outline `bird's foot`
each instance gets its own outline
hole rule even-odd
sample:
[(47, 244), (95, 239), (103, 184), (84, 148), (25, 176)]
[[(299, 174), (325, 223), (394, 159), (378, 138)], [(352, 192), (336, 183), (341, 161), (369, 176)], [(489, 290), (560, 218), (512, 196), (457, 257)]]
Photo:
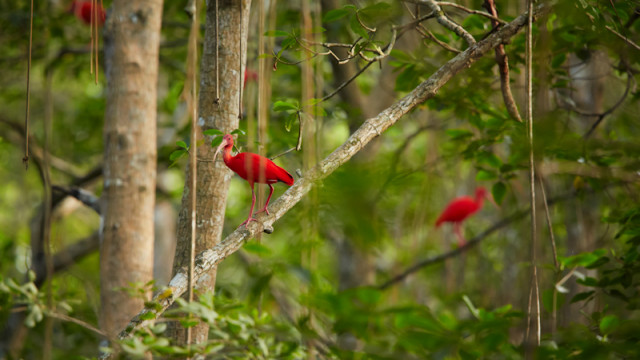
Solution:
[(256, 214), (258, 214), (262, 212), (264, 212), (268, 215), (270, 215), (270, 214), (266, 206), (264, 208), (256, 212)]
[(251, 221), (256, 221), (258, 220), (252, 217), (249, 218), (239, 225), (238, 227), (240, 227), (244, 226), (246, 229)]
[(467, 245), (467, 241), (464, 239), (459, 239), (458, 244), (457, 242), (458, 248), (461, 248)]

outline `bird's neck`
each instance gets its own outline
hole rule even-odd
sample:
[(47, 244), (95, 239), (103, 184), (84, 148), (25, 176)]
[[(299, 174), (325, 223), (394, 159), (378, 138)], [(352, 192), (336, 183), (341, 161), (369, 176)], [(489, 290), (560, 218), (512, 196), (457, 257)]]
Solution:
[(475, 200), (478, 207), (478, 208), (482, 208), (484, 200), (484, 197), (480, 196), (477, 196)]
[(228, 145), (230, 146), (226, 146), (223, 151), (223, 161), (228, 165), (232, 158), (232, 145)]

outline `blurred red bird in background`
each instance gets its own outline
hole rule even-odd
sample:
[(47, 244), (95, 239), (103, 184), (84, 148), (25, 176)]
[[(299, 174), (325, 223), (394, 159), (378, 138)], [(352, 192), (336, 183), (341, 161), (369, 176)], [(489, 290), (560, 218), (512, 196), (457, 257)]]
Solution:
[(450, 202), (438, 218), (435, 224), (437, 229), (443, 222), (448, 222), (453, 223), (455, 232), (458, 238), (458, 246), (460, 247), (465, 245), (466, 241), (462, 233), (461, 225), (463, 221), (481, 209), (485, 198), (487, 198), (491, 201), (493, 200), (487, 196), (487, 190), (483, 187), (478, 187), (475, 192), (475, 199), (468, 196), (462, 196), (457, 198)]
[(214, 158), (214, 162), (220, 150), (223, 152), (223, 160), (227, 167), (244, 179), (249, 182), (252, 192), (252, 202), (249, 217), (240, 226), (245, 225), (245, 227), (252, 221), (258, 221), (252, 217), (256, 198), (254, 188), (254, 183), (263, 183), (269, 185), (270, 191), (264, 207), (257, 213), (264, 212), (269, 213), (267, 207), (274, 191), (272, 184), (282, 182), (290, 186), (294, 185), (294, 178), (285, 170), (274, 163), (268, 158), (252, 153), (239, 153), (234, 156), (231, 155), (234, 142), (232, 135), (224, 134), (222, 142), (217, 149)]
[[(92, 1), (81, 1), (75, 0), (71, 2), (68, 11), (68, 13), (74, 14), (77, 18), (83, 21), (86, 25), (90, 25), (92, 22), (92, 15), (93, 7)], [(102, 26), (104, 23), (106, 18), (106, 14), (104, 9), (102, 5), (98, 4), (98, 25)]]

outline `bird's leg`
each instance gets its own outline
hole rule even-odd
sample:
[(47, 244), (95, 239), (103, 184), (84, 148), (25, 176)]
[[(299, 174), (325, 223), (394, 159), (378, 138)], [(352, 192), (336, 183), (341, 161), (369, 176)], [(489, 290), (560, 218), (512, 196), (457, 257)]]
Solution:
[(458, 247), (462, 247), (462, 246), (466, 245), (466, 241), (462, 233), (461, 224), (461, 222), (455, 222), (454, 225), (454, 230), (458, 238)]
[(268, 185), (270, 188), (270, 192), (266, 201), (264, 208), (257, 212), (256, 214), (263, 212), (266, 212), (267, 215), (269, 215), (269, 211), (268, 211), (267, 207), (274, 191), (272, 184), (268, 184)]
[(252, 202), (250, 212), (248, 219), (241, 224), (240, 223), (239, 227), (244, 225), (245, 227), (246, 228), (248, 224), (252, 221), (257, 221), (257, 220), (253, 218), (253, 212), (256, 199), (255, 193), (254, 190), (254, 184), (251, 184), (252, 196)]

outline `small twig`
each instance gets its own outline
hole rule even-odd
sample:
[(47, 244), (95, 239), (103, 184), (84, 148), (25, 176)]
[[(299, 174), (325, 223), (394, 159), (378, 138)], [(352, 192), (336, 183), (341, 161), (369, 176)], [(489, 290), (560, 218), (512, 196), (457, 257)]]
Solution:
[[(456, 54), (460, 53), (461, 51), (452, 47), (436, 38), (432, 33), (421, 24), (417, 17), (405, 2), (403, 2), (407, 10), (414, 19), (414, 22), (418, 22), (417, 27), (416, 25), (415, 30), (419, 33), (425, 38), (435, 42), (446, 50), (452, 52)], [(429, 18), (436, 17), (433, 13), (424, 17)], [(406, 24), (408, 25), (412, 23)]]
[(376, 28), (371, 28), (366, 25), (361, 19), (359, 15), (359, 12), (356, 11), (355, 15), (357, 20), (362, 27), (369, 32), (376, 32)]
[(605, 28), (621, 39), (629, 45), (633, 47), (637, 50), (640, 50), (640, 46), (634, 42), (630, 39), (616, 31), (608, 25), (606, 25)]
[(582, 112), (574, 108), (573, 111), (583, 116), (598, 116), (597, 120), (593, 123), (590, 129), (584, 134), (583, 138), (588, 139), (598, 126), (604, 119), (607, 116), (614, 112), (618, 107), (622, 105), (629, 93), (631, 88), (631, 84), (635, 81), (633, 76), (629, 70), (627, 73), (627, 83), (625, 91), (620, 99), (611, 108), (604, 112), (599, 114), (587, 113)]
[(337, 87), (334, 91), (327, 95), (322, 98), (318, 103), (323, 102), (329, 99), (334, 96), (361, 74), (369, 67), (375, 62), (369, 62), (364, 66), (355, 74), (350, 78)]
[(433, 41), (440, 46), (446, 50), (452, 52), (458, 55), (461, 51), (457, 49), (452, 47), (446, 43), (440, 40), (430, 31), (425, 28), (421, 25), (416, 29), (416, 30), (426, 38), (427, 38)]
[(85, 205), (94, 210), (97, 214), (101, 215), (100, 201), (98, 197), (94, 194), (90, 192), (79, 187), (73, 186), (66, 187), (57, 185), (53, 185), (52, 189), (63, 194), (74, 197)]
[(377, 52), (379, 55), (375, 57), (371, 58), (367, 57), (363, 52), (359, 52), (359, 56), (366, 61), (371, 62), (375, 62), (379, 61), (388, 56), (395, 45), (397, 33), (397, 32), (396, 28), (392, 29), (392, 34), (391, 39), (389, 43), (386, 47), (385, 51), (378, 49)]
[[(498, 64), (500, 75), (500, 81), (503, 98), (505, 105), (510, 116), (515, 120), (519, 122), (523, 122), (519, 113), (518, 108), (513, 97), (510, 86), (510, 81), (508, 59), (505, 49), (504, 44), (501, 44), (495, 48), (495, 57)], [(494, 0), (485, 0), (484, 5), (493, 16), (497, 17), (498, 15)], [(501, 26), (497, 20), (492, 20), (492, 24), (495, 29)]]
[(504, 25), (508, 23), (508, 22), (501, 19), (495, 14), (493, 12), (489, 13), (477, 10), (470, 9), (461, 5), (455, 3), (440, 1), (436, 3), (441, 6), (447, 6), (456, 8), (468, 13), (483, 16), (490, 19), (494, 22)]
[(67, 321), (81, 326), (101, 336), (105, 337), (109, 337), (109, 335), (101, 330), (90, 324), (86, 322), (76, 318), (66, 315), (50, 311), (47, 311), (46, 314), (49, 317), (58, 319), (63, 321)]
[(545, 210), (546, 219), (549, 232), (554, 264), (557, 272), (560, 268), (557, 257), (557, 250), (553, 228), (546, 196), (545, 186), (544, 181), (540, 174), (538, 174), (538, 178)]
[(296, 146), (274, 156), (270, 157), (270, 160), (273, 160), (284, 155), (296, 150)]
[(448, 18), (438, 4), (433, 0), (420, 0), (419, 3), (424, 5), (428, 7), (435, 15), (437, 20), (441, 25), (450, 30), (465, 40), (469, 46), (475, 45), (476, 41), (472, 35), (467, 32), (464, 28)]

